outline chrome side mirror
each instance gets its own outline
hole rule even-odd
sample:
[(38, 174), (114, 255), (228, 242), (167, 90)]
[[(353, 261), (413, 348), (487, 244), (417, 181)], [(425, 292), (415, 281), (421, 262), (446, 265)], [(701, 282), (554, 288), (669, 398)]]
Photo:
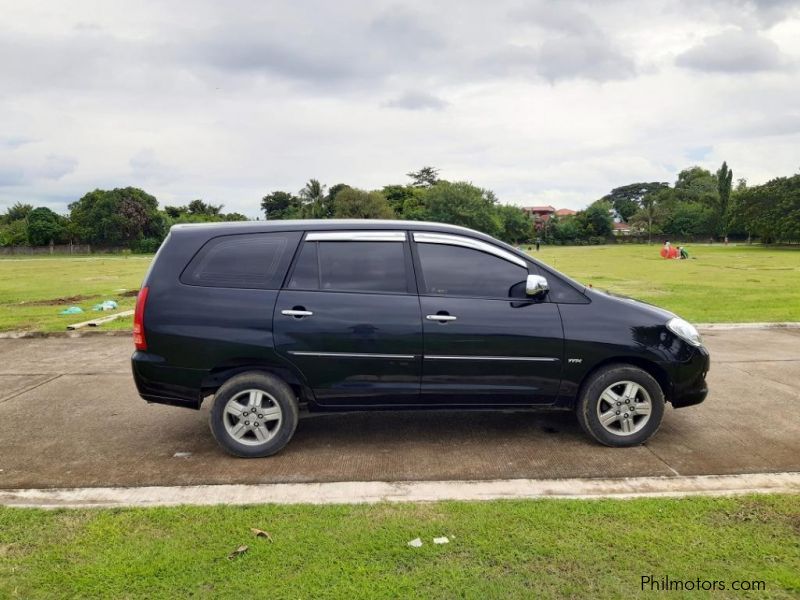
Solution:
[(545, 293), (549, 290), (549, 286), (545, 277), (538, 275), (531, 275), (533, 274), (527, 276), (526, 287), (526, 294), (529, 296), (539, 296)]

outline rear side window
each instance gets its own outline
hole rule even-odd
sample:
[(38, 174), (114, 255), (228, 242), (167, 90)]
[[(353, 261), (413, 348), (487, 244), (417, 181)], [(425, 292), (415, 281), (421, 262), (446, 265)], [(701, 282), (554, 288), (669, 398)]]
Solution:
[(208, 241), (188, 264), (180, 278), (182, 283), (199, 286), (259, 289), (276, 289), (280, 287), (293, 254), (301, 235), (301, 232), (278, 232), (274, 233), (243, 234), (216, 237)]
[(332, 291), (355, 291), (385, 293), (407, 293), (407, 283), (405, 246), (403, 242), (340, 241), (321, 241), (319, 242), (305, 242), (288, 285), (289, 289), (298, 289)]

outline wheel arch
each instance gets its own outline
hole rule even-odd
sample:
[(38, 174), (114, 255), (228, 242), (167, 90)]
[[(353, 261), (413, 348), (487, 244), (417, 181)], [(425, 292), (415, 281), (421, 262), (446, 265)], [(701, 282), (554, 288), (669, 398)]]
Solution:
[(595, 373), (602, 369), (612, 365), (617, 365), (624, 366), (631, 365), (642, 369), (654, 378), (659, 385), (666, 401), (670, 400), (672, 393), (671, 379), (665, 369), (655, 362), (640, 357), (628, 356), (618, 356), (604, 359), (592, 367), (583, 377), (578, 388), (578, 393), (576, 398), (580, 398), (584, 389)]
[(288, 366), (271, 363), (255, 359), (244, 358), (232, 361), (220, 366), (212, 368), (202, 381), (202, 396), (204, 397), (214, 393), (229, 379), (239, 374), (252, 371), (264, 372), (278, 377), (284, 381), (291, 387), (301, 404), (314, 402), (313, 392), (303, 377), (294, 369)]

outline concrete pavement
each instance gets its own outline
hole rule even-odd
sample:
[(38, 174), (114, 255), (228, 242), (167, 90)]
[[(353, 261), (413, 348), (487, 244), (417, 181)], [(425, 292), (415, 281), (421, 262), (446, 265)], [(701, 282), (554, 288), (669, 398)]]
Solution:
[(302, 420), (293, 440), (283, 452), (269, 459), (243, 460), (230, 457), (217, 448), (207, 428), (207, 404), (200, 412), (147, 404), (137, 396), (129, 371), (130, 339), (123, 337), (0, 339), (0, 488), (28, 488), (292, 483), (352, 481), (419, 481), (655, 477), (800, 472), (800, 329), (743, 330), (712, 330), (704, 334), (712, 355), (709, 397), (703, 405), (678, 410), (668, 409), (661, 430), (646, 446), (614, 450), (596, 445), (583, 435), (571, 414), (415, 412), (365, 413), (320, 416)]

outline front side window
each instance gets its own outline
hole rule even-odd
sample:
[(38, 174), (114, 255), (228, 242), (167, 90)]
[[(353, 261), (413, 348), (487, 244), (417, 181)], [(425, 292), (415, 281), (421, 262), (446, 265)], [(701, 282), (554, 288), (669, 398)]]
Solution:
[(501, 258), (471, 248), (435, 243), (417, 243), (416, 247), (421, 265), (424, 282), (424, 289), (422, 293), (433, 295), (498, 298), (525, 297), (525, 283), (528, 273), (527, 269)]
[(354, 291), (384, 293), (407, 293), (407, 284), (404, 242), (344, 241), (308, 241), (304, 244), (287, 287), (291, 289), (321, 290), (328, 291)]

